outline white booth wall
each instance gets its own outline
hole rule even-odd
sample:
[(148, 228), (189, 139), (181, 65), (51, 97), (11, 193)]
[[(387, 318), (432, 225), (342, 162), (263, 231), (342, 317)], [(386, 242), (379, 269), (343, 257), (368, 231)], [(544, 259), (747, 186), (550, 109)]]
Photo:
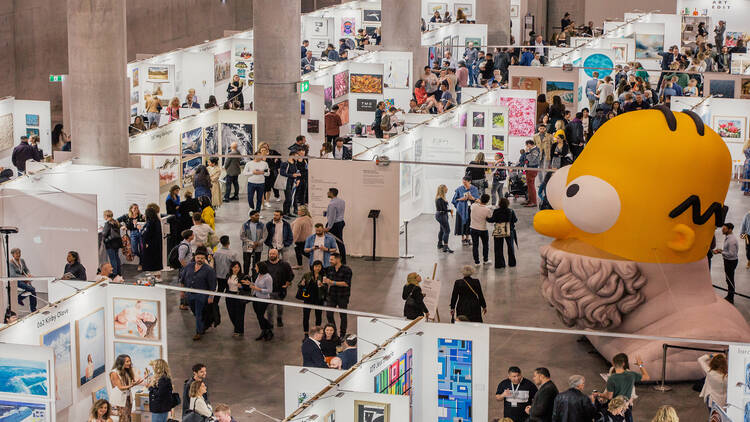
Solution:
[[(606, 38), (632, 38), (643, 35), (654, 35), (658, 41), (660, 35), (663, 40), (662, 45), (654, 46), (665, 50), (672, 45), (680, 45), (680, 26), (677, 26), (677, 34), (667, 34), (665, 31), (666, 24), (662, 22), (644, 22), (645, 17), (639, 21), (623, 25), (626, 22), (605, 22), (603, 26)], [(654, 54), (647, 57), (640, 57), (636, 54), (635, 60), (640, 62), (646, 70), (656, 70), (660, 69), (660, 57)]]
[(719, 20), (724, 20), (726, 23), (726, 29), (725, 36), (732, 32), (739, 33), (750, 34), (750, 27), (747, 25), (750, 20), (750, 3), (743, 1), (737, 1), (719, 2), (711, 0), (676, 0), (678, 15), (682, 13), (687, 9), (689, 15), (693, 15), (693, 11), (697, 11), (699, 16), (710, 16), (712, 23), (711, 28), (705, 28), (709, 31), (708, 42), (714, 44), (713, 37), (714, 37), (713, 28), (717, 25)]
[(421, 0), (421, 16), (428, 24), (435, 10), (439, 10), (442, 17), (447, 9), (455, 21), (458, 8), (462, 8), (467, 17), (468, 20), (476, 20), (476, 0), (462, 0), (458, 1), (452, 0), (435, 1), (425, 0)]
[[(313, 56), (318, 58), (325, 47), (320, 48), (323, 43), (332, 44), (338, 51), (338, 40), (342, 38), (354, 38), (360, 28), (364, 28), (370, 32), (381, 25), (380, 14), (375, 12), (381, 12), (381, 4), (380, 0), (370, 1), (359, 0), (347, 2), (318, 10), (302, 15), (301, 41), (306, 39), (310, 41), (309, 50), (313, 51)], [(351, 29), (343, 27), (343, 21), (353, 21), (354, 25)]]
[[(19, 144), (21, 136), (36, 134), (40, 137), (40, 147), (46, 155), (51, 155), (52, 151), (51, 142), (51, 128), (50, 101), (19, 100), (12, 97), (0, 98), (0, 167), (15, 169), (11, 163), (11, 155), (13, 148)], [(31, 117), (27, 122), (27, 115)]]
[(303, 403), (307, 401), (324, 388), (328, 386), (329, 382), (319, 376), (334, 380), (341, 376), (346, 371), (327, 368), (316, 368), (304, 373), (299, 372), (304, 368), (301, 366), (294, 366), (284, 365), (284, 399), (285, 415), (289, 415)]
[[(486, 24), (465, 24), (453, 23), (440, 26), (433, 30), (422, 33), (421, 38), (421, 45), (424, 47), (435, 47), (443, 51), (448, 48), (452, 49), (453, 58), (456, 62), (462, 58), (469, 40), (474, 41), (474, 47), (487, 51), (487, 48), (482, 46), (487, 45), (487, 34), (488, 30)], [(429, 63), (424, 63), (424, 66), (428, 65), (432, 66), (432, 62), (428, 54), (428, 59)], [(440, 55), (441, 61), (445, 54)]]

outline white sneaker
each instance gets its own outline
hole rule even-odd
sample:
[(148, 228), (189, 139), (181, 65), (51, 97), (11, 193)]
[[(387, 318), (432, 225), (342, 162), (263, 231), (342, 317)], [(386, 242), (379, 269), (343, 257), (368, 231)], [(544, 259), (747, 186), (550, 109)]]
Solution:
[(281, 198), (279, 197), (277, 197), (273, 199), (275, 200), (273, 201), (277, 202), (281, 202)]
[(265, 202), (264, 205), (265, 207), (270, 208), (271, 206), (270, 202)]
[(474, 266), (477, 267), (481, 267), (482, 264), (478, 263), (475, 263)]
[(484, 265), (488, 265), (492, 263), (492, 261), (490, 260), (486, 260), (488, 261), (484, 261), (483, 265), (484, 263)]

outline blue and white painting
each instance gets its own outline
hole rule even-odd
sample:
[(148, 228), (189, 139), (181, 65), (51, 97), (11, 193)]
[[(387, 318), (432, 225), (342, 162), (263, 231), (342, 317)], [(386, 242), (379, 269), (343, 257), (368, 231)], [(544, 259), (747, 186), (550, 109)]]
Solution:
[(215, 124), (204, 128), (205, 140), (205, 150), (207, 154), (217, 154), (219, 149), (218, 146), (218, 124)]
[[(124, 355), (128, 355), (131, 359), (133, 369), (136, 379), (140, 379), (145, 377), (147, 370), (150, 371), (149, 363), (153, 360), (162, 358), (162, 346), (159, 344), (148, 344), (119, 342), (114, 342), (114, 356)], [(147, 389), (141, 385), (133, 389), (136, 393)]]
[(0, 357), (0, 393), (5, 393), (49, 397), (49, 378), (48, 365), (47, 361), (39, 361)]
[(71, 335), (71, 329), (70, 324), (66, 324), (53, 330), (42, 336), (42, 345), (51, 347), (54, 353), (55, 379), (55, 407), (57, 411), (64, 409), (72, 404), (72, 381), (71, 376), (72, 372), (71, 368), (72, 360)]
[(635, 34), (635, 39), (636, 59), (660, 58), (659, 52), (660, 53), (664, 51), (664, 34)]
[(18, 401), (0, 400), (0, 422), (47, 422), (47, 409), (44, 403), (31, 403)]
[(585, 73), (590, 77), (593, 77), (593, 72), (598, 72), (600, 78), (602, 79), (612, 73), (612, 69), (614, 66), (613, 60), (605, 54), (595, 53), (586, 57), (583, 63)]
[(100, 308), (92, 313), (76, 321), (77, 351), (77, 375), (79, 387), (83, 385), (105, 372), (105, 319), (104, 308)]

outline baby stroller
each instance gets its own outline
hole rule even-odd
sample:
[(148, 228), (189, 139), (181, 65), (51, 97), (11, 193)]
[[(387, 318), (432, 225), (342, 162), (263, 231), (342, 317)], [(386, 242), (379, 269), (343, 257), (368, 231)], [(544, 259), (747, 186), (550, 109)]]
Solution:
[[(505, 195), (506, 198), (510, 198), (512, 195), (514, 199), (516, 199), (521, 196), (528, 200), (528, 195), (525, 175), (522, 170), (514, 169), (516, 170), (509, 170), (509, 181), (508, 190)], [(508, 165), (512, 166), (513, 164), (509, 162)]]

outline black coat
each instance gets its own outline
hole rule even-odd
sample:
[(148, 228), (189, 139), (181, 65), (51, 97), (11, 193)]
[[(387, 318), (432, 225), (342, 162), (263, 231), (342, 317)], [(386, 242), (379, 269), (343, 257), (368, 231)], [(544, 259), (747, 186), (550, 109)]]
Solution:
[[(418, 285), (408, 284), (403, 287), (402, 298), (406, 301), (404, 305), (404, 316), (408, 319), (413, 320), (428, 313), (428, 309), (424, 303), (424, 295), (421, 289)], [(414, 300), (409, 300), (410, 298)]]
[(552, 420), (555, 422), (569, 422), (592, 421), (596, 413), (596, 409), (589, 397), (576, 388), (571, 388), (559, 394), (558, 394), (554, 401), (554, 406)]
[(173, 390), (171, 379), (165, 376), (160, 378), (155, 386), (149, 386), (149, 408), (152, 413), (160, 413), (169, 412), (173, 406), (172, 394)]
[(323, 276), (323, 272), (322, 270), (317, 279), (313, 279), (314, 277), (312, 271), (304, 274), (301, 281), (304, 280), (305, 284), (304, 286), (300, 285), (297, 287), (306, 291), (307, 297), (302, 298), (305, 304), (323, 305), (325, 296), (327, 291), (326, 284), (319, 288), (318, 281), (322, 282)]
[(301, 349), (302, 350), (303, 364), (304, 367), (308, 367), (327, 368), (328, 366), (325, 361), (323, 353), (321, 349), (315, 343), (310, 337), (304, 339)]
[(466, 277), (455, 281), (451, 297), (451, 301), (450, 305), (451, 309), (455, 309), (455, 316), (465, 315), (471, 322), (482, 322), (482, 309), (487, 307), (483, 294), (479, 280), (471, 277)]
[(532, 402), (532, 403), (529, 415), (529, 422), (552, 422), (552, 418), (555, 399), (558, 394), (558, 389), (552, 381), (548, 381), (540, 387)]
[(142, 232), (142, 238), (144, 246), (142, 267), (144, 271), (158, 271), (163, 269), (162, 254), (162, 236), (161, 221), (147, 221)]
[[(182, 407), (182, 416), (192, 411), (190, 408), (190, 397), (189, 393), (190, 387), (193, 381), (192, 377), (185, 381), (183, 386)], [(209, 404), (208, 393), (207, 391), (203, 396), (204, 400)]]

